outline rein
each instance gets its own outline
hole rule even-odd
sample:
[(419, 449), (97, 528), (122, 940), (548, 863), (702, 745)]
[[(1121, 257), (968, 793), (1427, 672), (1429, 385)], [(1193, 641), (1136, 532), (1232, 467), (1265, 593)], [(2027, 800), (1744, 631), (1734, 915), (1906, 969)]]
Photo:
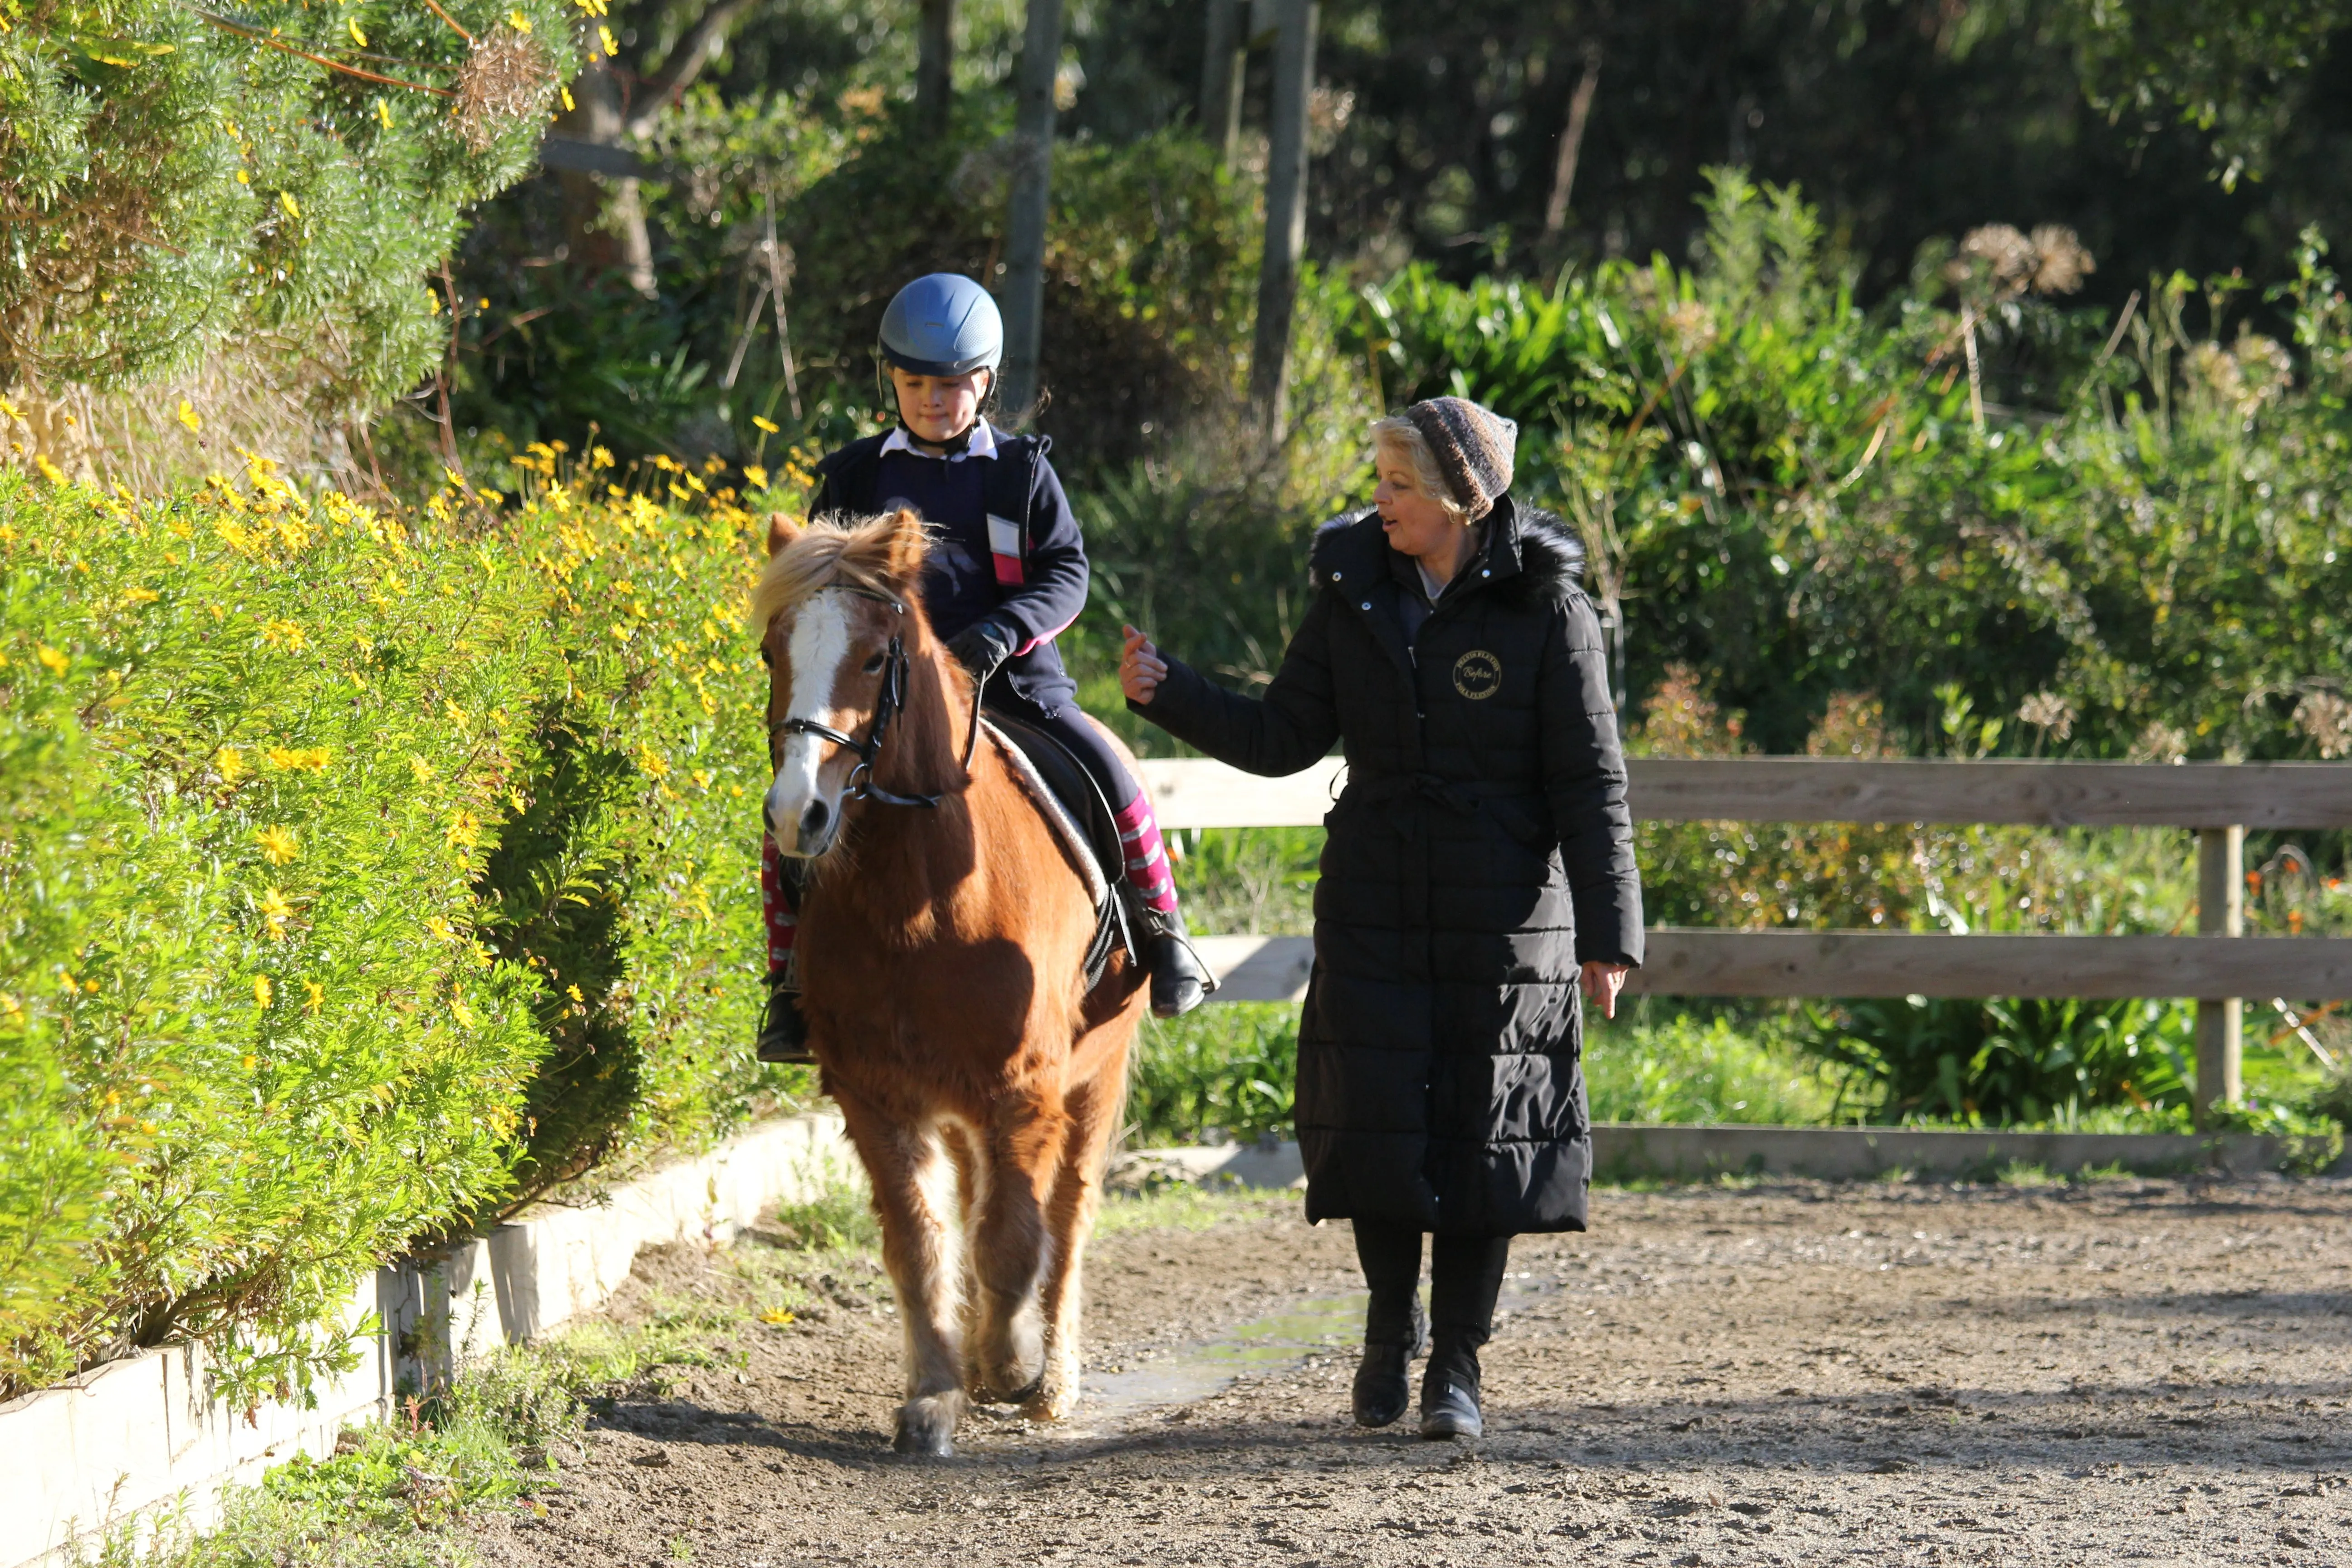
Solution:
[[(786, 734), (809, 735), (838, 744), (859, 758), (846, 783), (850, 799), (903, 807), (936, 808), (940, 797), (936, 795), (899, 795), (873, 783), (872, 773), (879, 750), (894, 720), (902, 708), (910, 665), (901, 636), (894, 635), (888, 646), (882, 689), (864, 741), (812, 719), (792, 718), (770, 721), (772, 753), (778, 737)], [(862, 595), (886, 604), (903, 617), (904, 604), (877, 595)]]

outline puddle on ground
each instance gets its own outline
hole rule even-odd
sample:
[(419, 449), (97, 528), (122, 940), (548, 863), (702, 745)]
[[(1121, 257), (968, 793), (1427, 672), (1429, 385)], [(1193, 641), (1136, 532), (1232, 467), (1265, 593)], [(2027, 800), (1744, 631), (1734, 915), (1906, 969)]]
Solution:
[(1239, 1325), (1217, 1338), (1179, 1347), (1164, 1354), (1116, 1372), (1088, 1370), (1084, 1376), (1084, 1408), (1090, 1418), (1114, 1422), (1145, 1409), (1200, 1400), (1220, 1392), (1243, 1376), (1291, 1369), (1313, 1354), (1346, 1348), (1360, 1342), (1367, 1293), (1357, 1292), (1343, 1296), (1304, 1300), (1285, 1310)]
[[(1242, 1377), (1293, 1369), (1313, 1354), (1354, 1351), (1360, 1343), (1368, 1293), (1355, 1292), (1339, 1297), (1307, 1299), (1282, 1311), (1239, 1325), (1215, 1338), (1179, 1347), (1155, 1358), (1112, 1372), (1090, 1370), (1084, 1374), (1082, 1408), (1088, 1422), (1118, 1422), (1144, 1410), (1197, 1401), (1223, 1391)], [(1506, 1279), (1498, 1305), (1498, 1320), (1559, 1289), (1558, 1281), (1517, 1272)]]

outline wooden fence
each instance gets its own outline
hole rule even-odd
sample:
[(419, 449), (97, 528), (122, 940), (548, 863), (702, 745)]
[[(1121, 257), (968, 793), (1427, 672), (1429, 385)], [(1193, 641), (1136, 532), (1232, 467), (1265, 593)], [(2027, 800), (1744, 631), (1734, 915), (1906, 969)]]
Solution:
[[(1630, 993), (1759, 996), (1890, 996), (2190, 997), (2200, 999), (2199, 1082), (2220, 1089), (2200, 1099), (2239, 1101), (2243, 998), (2352, 999), (2352, 939), (2243, 937), (2243, 836), (2246, 828), (2352, 828), (2352, 764), (2312, 763), (2149, 765), (2109, 763), (1864, 761), (1777, 757), (1720, 760), (1633, 759), (1629, 795), (1635, 820), (2186, 827), (2198, 831), (2200, 895), (2198, 936), (1945, 935), (1906, 932), (1652, 929), (1644, 967), (1628, 979)], [(1165, 828), (1318, 826), (1345, 782), (1337, 758), (1285, 779), (1261, 779), (1210, 761), (1158, 759), (1142, 763)], [(1223, 983), (1221, 1000), (1292, 1000), (1303, 994), (1312, 961), (1307, 937), (1212, 936), (1200, 945)]]

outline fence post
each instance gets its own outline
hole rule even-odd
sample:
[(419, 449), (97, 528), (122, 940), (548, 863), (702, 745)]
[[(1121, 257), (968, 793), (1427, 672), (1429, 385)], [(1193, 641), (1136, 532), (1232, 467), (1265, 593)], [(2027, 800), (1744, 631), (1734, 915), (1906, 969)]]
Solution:
[[(2199, 999), (2195, 1122), (2201, 1129), (2209, 1124), (2214, 1102), (2233, 1107), (2242, 1102), (2242, 998)], [(2243, 826), (2199, 829), (2200, 903), (2198, 926), (2200, 935), (2239, 937), (2243, 935)]]

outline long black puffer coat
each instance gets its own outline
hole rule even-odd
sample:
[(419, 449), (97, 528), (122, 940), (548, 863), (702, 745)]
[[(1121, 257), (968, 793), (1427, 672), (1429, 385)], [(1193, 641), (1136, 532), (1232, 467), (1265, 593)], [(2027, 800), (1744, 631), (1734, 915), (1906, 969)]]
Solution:
[(1518, 509), (1505, 496), (1486, 521), (1483, 545), (1410, 640), (1402, 605), (1413, 563), (1389, 549), (1376, 513), (1342, 518), (1319, 531), (1311, 552), (1315, 598), (1263, 700), (1224, 691), (1174, 658), (1152, 701), (1133, 710), (1215, 758), (1265, 776), (1298, 772), (1343, 742), (1349, 782), (1329, 816), (1316, 897), (1316, 960), (1300, 1029), (1297, 1113), (1311, 1220), (1343, 1217), (1470, 1235), (1584, 1229), (1591, 1155), (1577, 981), (1581, 962), (1640, 963), (1643, 924), (1622, 761), (1595, 612), (1577, 584), (1582, 551), (1556, 518)]

